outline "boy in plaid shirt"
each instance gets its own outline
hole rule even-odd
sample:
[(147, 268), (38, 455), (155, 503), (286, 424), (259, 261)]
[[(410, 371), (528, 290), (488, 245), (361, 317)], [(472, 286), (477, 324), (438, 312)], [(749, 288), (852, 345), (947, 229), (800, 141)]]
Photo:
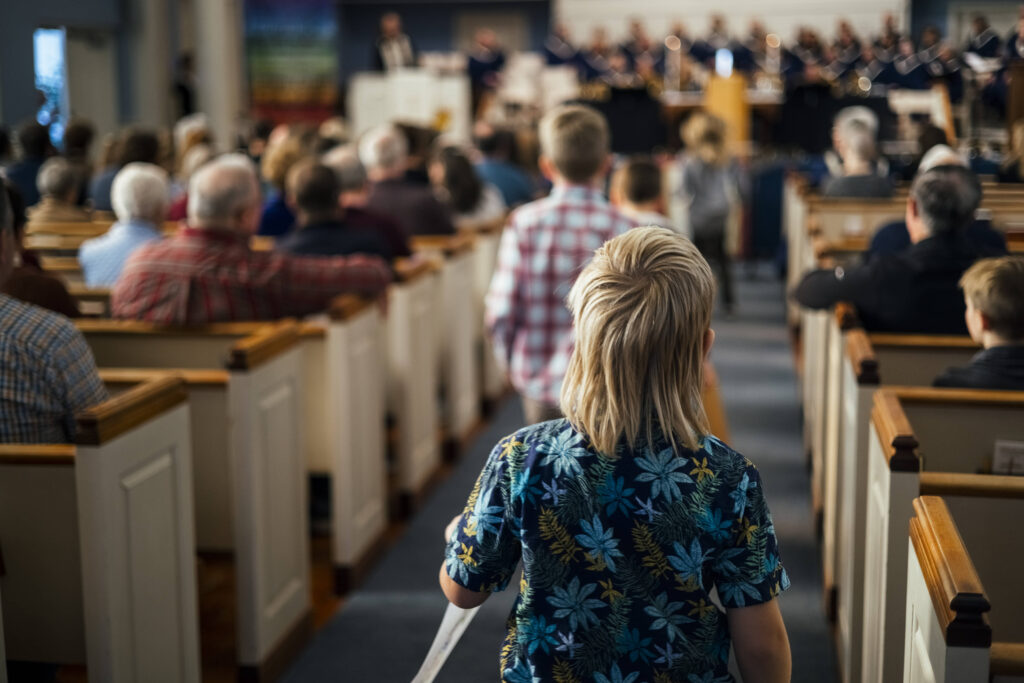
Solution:
[(600, 190), (610, 165), (610, 133), (603, 115), (588, 107), (575, 105), (557, 108), (546, 115), (540, 124), (541, 171), (554, 185), (549, 197), (522, 206), (513, 214), (501, 238), (497, 266), (486, 300), (486, 324), (499, 363), (505, 368), (514, 387), (521, 394), (527, 424), (561, 417), (557, 401), (573, 344), (571, 316), (565, 305), (565, 297), (581, 270), (604, 242), (630, 229), (634, 223), (609, 204)]

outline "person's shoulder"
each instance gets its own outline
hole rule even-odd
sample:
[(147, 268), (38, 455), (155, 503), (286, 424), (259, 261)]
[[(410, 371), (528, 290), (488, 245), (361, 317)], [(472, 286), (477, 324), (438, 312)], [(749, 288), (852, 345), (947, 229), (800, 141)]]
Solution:
[(38, 354), (42, 358), (48, 360), (55, 354), (63, 351), (69, 344), (83, 339), (71, 319), (35, 305), (26, 303), (5, 295), (0, 295), (0, 336), (5, 344)]
[(701, 439), (692, 457), (697, 464), (710, 470), (716, 478), (722, 479), (725, 483), (734, 483), (739, 481), (745, 474), (749, 476), (757, 470), (756, 465), (746, 457), (721, 440), (712, 435), (705, 435)]

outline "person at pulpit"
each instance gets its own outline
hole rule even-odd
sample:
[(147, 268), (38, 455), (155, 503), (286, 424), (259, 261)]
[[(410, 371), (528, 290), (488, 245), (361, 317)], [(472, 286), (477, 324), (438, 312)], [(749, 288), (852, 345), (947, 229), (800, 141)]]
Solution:
[[(75, 439), (75, 414), (107, 400), (107, 392), (98, 375), (93, 355), (81, 334), (66, 317), (21, 301), (5, 293), (0, 293), (0, 391), (0, 443), (70, 443)], [(0, 193), (0, 290), (5, 288), (14, 272), (18, 246), (8, 194), (5, 187)]]
[(414, 67), (417, 63), (417, 56), (414, 44), (410, 37), (404, 33), (400, 16), (394, 12), (388, 12), (381, 17), (379, 35), (375, 43), (372, 58), (372, 63), (377, 71), (392, 71), (402, 68)]
[(961, 275), (979, 258), (1002, 255), (998, 251), (968, 241), (965, 233), (981, 201), (981, 184), (972, 172), (960, 166), (945, 165), (933, 168), (918, 175), (911, 187), (906, 206), (906, 222), (912, 245), (902, 252), (882, 255), (859, 267), (822, 268), (807, 273), (792, 292), (792, 297), (803, 306), (818, 309), (828, 308), (841, 301), (851, 302), (868, 331), (935, 334), (966, 334), (965, 307), (958, 285)]
[(974, 356), (968, 366), (949, 368), (934, 380), (933, 386), (1001, 390), (1024, 391), (1024, 258), (1016, 255), (980, 260), (967, 270), (960, 281), (966, 307), (966, 323), (972, 339), (983, 346), (983, 350)]
[(490, 29), (479, 29), (475, 35), (473, 48), (468, 55), (467, 66), (471, 87), (471, 91), (474, 115), (479, 111), (483, 99), (486, 95), (495, 91), (499, 85), (501, 73), (506, 63), (506, 57), (495, 32)]

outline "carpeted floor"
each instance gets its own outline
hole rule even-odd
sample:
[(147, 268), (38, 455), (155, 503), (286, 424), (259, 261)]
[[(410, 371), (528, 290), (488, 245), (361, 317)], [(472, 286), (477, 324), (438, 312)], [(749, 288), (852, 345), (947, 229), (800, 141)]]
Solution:
[[(785, 327), (782, 286), (765, 266), (755, 278), (738, 281), (739, 308), (735, 320), (716, 320), (717, 342), (712, 358), (719, 375), (733, 446), (756, 463), (762, 473), (784, 561), (793, 585), (780, 599), (793, 652), (793, 683), (835, 681), (835, 655), (822, 607), (820, 564), (810, 508), (808, 476), (803, 459), (797, 386)], [(459, 512), (489, 450), (498, 439), (521, 426), (522, 417), (518, 401), (508, 399), (451, 476), (436, 491), (374, 571), (368, 582), (346, 601), (336, 617), (318, 635), (285, 677), (286, 683), (407, 683), (415, 675), (447, 605), (436, 583), (443, 550), (442, 531), (451, 517)], [(447, 683), (497, 681), (498, 651), (514, 593), (509, 590), (488, 599), (436, 680)]]

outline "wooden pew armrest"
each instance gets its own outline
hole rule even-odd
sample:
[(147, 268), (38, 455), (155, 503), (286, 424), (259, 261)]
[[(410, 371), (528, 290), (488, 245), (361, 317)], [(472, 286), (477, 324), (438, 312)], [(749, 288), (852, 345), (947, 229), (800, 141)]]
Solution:
[(77, 428), (76, 443), (80, 445), (99, 446), (185, 401), (187, 396), (184, 379), (168, 373), (153, 374), (149, 379), (131, 389), (81, 413), (76, 418)]
[(251, 335), (237, 342), (231, 349), (229, 358), (227, 362), (227, 369), (238, 371), (250, 370), (271, 360), (283, 352), (289, 349), (299, 342), (301, 327), (295, 320), (287, 319), (280, 322), (266, 325)]
[(990, 649), (990, 676), (1024, 676), (1024, 643), (993, 642)]
[(76, 451), (74, 444), (0, 444), (0, 465), (73, 465)]
[(900, 396), (889, 388), (876, 391), (873, 398), (872, 420), (877, 429), (882, 443), (886, 448), (885, 454), (891, 471), (920, 472), (920, 461), (916, 451), (919, 445), (900, 402)]

